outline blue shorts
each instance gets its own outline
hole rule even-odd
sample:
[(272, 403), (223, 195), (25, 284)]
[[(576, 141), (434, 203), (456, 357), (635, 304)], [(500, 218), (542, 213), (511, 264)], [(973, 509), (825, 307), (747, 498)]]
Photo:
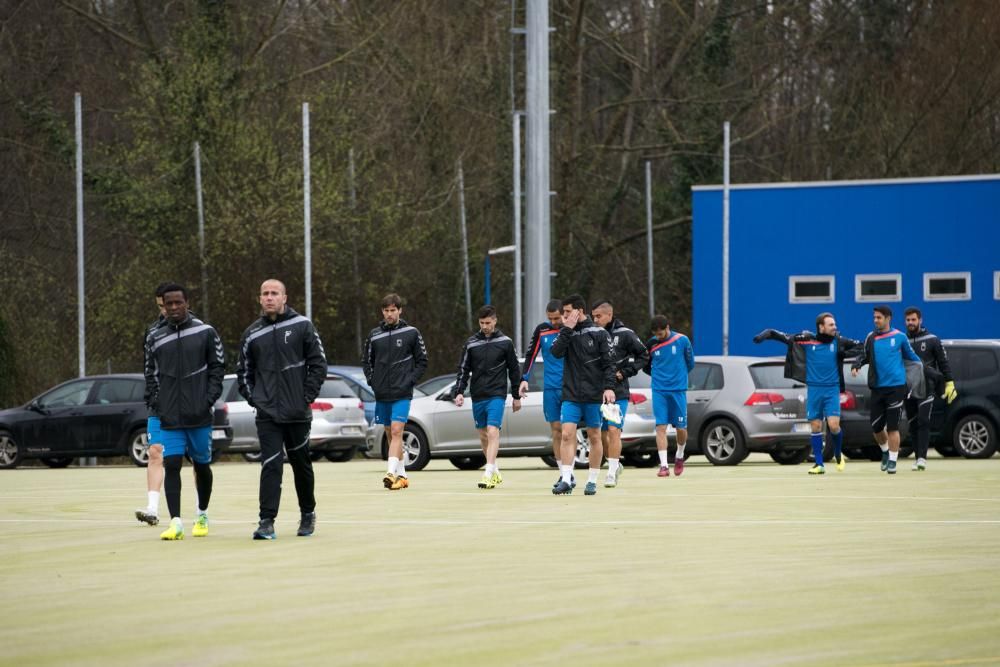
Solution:
[(481, 399), (472, 401), (472, 408), (476, 429), (483, 429), (489, 426), (500, 428), (502, 424), (506, 397), (491, 397), (493, 398)]
[(654, 391), (652, 393), (653, 411), (656, 425), (672, 425), (677, 429), (687, 429), (687, 412), (686, 391)]
[(600, 403), (586, 403), (571, 401), (562, 401), (560, 420), (563, 424), (572, 424), (577, 425), (582, 421), (587, 428), (599, 428), (601, 424), (602, 418), (600, 412)]
[(839, 386), (807, 386), (807, 420), (820, 420), (831, 417), (840, 417), (841, 411)]
[(194, 462), (204, 464), (211, 463), (212, 455), (212, 426), (183, 429), (161, 430), (161, 440), (164, 449), (163, 456), (182, 456), (187, 453)]
[(402, 399), (394, 401), (376, 401), (374, 423), (387, 426), (392, 422), (407, 423), (410, 407), (411, 399)]
[(601, 431), (607, 431), (610, 424), (621, 430), (624, 425), (624, 421), (627, 411), (629, 400), (627, 399), (621, 399), (616, 402), (620, 410), (622, 418), (621, 424), (613, 424), (602, 418)]
[(147, 442), (149, 445), (162, 444), (162, 439), (160, 421), (158, 417), (154, 416), (149, 416), (147, 419)]
[(549, 423), (561, 421), (562, 391), (561, 389), (544, 389), (543, 394), (543, 412), (545, 421)]

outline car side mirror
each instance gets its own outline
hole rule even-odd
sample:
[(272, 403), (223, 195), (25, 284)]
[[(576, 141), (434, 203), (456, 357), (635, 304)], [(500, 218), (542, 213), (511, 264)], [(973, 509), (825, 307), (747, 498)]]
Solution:
[(30, 410), (37, 412), (41, 414), (46, 414), (47, 411), (45, 409), (37, 399), (33, 399), (27, 406)]
[(436, 397), (436, 400), (441, 401), (449, 401), (449, 402), (454, 400), (454, 396), (451, 391), (444, 391)]

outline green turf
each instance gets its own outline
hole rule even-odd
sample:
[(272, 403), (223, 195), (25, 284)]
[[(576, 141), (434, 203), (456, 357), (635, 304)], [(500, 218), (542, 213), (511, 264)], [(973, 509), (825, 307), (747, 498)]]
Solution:
[(184, 470), (187, 539), (179, 543), (160, 542), (157, 528), (136, 525), (131, 512), (144, 501), (144, 470), (125, 467), (0, 472), (0, 663), (14, 665), (271, 665), (326, 664), (472, 665), (951, 665), (1000, 664), (1000, 458), (984, 461), (933, 459), (926, 473), (912, 473), (906, 460), (895, 478), (879, 472), (877, 463), (849, 462), (846, 472), (808, 477), (805, 466), (779, 466), (756, 456), (735, 469), (692, 462), (682, 478), (657, 479), (653, 470), (627, 469), (621, 486), (584, 498), (581, 487), (569, 498), (550, 495), (555, 473), (534, 459), (502, 459), (505, 483), (494, 491), (477, 490), (478, 472), (461, 472), (442, 461), (411, 475), (411, 489), (390, 493), (381, 487), (382, 462), (317, 463), (318, 528), (314, 538), (295, 538), (297, 511), (291, 474), (287, 468), (277, 542), (250, 541), (256, 518), (256, 465), (236, 462), (216, 465), (210, 537), (190, 537), (193, 488), (189, 470)]

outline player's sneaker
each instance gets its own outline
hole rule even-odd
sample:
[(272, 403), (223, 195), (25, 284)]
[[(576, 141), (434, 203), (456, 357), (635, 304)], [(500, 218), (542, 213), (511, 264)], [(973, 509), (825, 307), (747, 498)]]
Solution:
[(397, 476), (391, 473), (386, 473), (382, 480), (383, 484), (386, 489), (391, 489), (397, 480)]
[(670, 473), (668, 466), (660, 466), (660, 467), (657, 473), (657, 477), (669, 477)]
[(825, 474), (825, 467), (822, 465), (815, 465), (809, 469), (808, 474), (813, 475), (820, 475)]
[(897, 462), (890, 460), (887, 464), (886, 472), (889, 474), (896, 474)]
[(493, 473), (492, 479), (494, 486), (499, 486), (503, 481), (502, 475), (497, 471)]
[(605, 488), (615, 488), (617, 485), (617, 477), (614, 475), (608, 474), (604, 483)]
[(567, 495), (572, 494), (573, 486), (560, 479), (560, 480), (552, 489), (552, 493), (556, 495)]
[(837, 470), (840, 472), (844, 471), (846, 464), (846, 457), (842, 452), (838, 457), (836, 454), (834, 458)]
[(889, 454), (888, 449), (882, 452), (881, 464), (881, 468), (880, 468), (883, 472), (887, 471), (889, 460)]
[(183, 540), (184, 534), (183, 525), (180, 518), (173, 518), (170, 523), (167, 529), (161, 533), (160, 538), (162, 540)]
[(491, 489), (495, 487), (495, 483), (492, 474), (484, 473), (478, 483), (478, 487), (481, 489)]
[(315, 527), (316, 516), (315, 512), (311, 512), (307, 513), (301, 513), (299, 526), (297, 532), (297, 536), (310, 536), (314, 533)]
[(912, 466), (911, 470), (916, 471), (926, 471), (926, 459), (918, 458)]
[[(571, 476), (571, 488), (575, 489), (576, 485), (575, 476)], [(555, 489), (561, 482), (561, 475), (553, 485), (553, 489)]]
[(588, 496), (596, 495), (597, 491), (597, 486), (595, 482), (589, 482), (589, 480), (585, 486), (584, 494)]
[(137, 509), (135, 512), (135, 516), (138, 521), (153, 526), (158, 525), (158, 516), (156, 512), (148, 509)]
[(683, 473), (684, 469), (684, 461), (682, 457), (677, 458), (675, 462), (674, 473), (675, 476), (679, 476)]
[(255, 540), (272, 540), (276, 539), (273, 520), (271, 519), (261, 519), (257, 528), (251, 537)]
[(209, 521), (206, 513), (199, 513), (192, 528), (192, 537), (204, 537), (208, 535), (209, 531)]
[(403, 489), (408, 488), (408, 478), (405, 476), (398, 476), (393, 483), (390, 488), (392, 490), (399, 490)]

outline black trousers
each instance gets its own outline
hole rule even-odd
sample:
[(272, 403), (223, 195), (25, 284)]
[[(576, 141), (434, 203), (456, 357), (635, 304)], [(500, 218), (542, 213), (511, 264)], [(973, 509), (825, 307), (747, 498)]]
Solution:
[(931, 415), (935, 395), (931, 395), (923, 399), (906, 399), (905, 404), (910, 434), (914, 444), (914, 451), (916, 458), (926, 459), (928, 453)]
[(277, 517), (281, 495), (283, 467), (283, 449), (287, 454), (293, 473), (300, 511), (305, 514), (315, 511), (314, 476), (309, 447), (309, 438), (311, 426), (310, 422), (282, 423), (257, 419), (256, 424), (261, 450), (261, 470), (259, 494), (260, 518), (273, 520)]

